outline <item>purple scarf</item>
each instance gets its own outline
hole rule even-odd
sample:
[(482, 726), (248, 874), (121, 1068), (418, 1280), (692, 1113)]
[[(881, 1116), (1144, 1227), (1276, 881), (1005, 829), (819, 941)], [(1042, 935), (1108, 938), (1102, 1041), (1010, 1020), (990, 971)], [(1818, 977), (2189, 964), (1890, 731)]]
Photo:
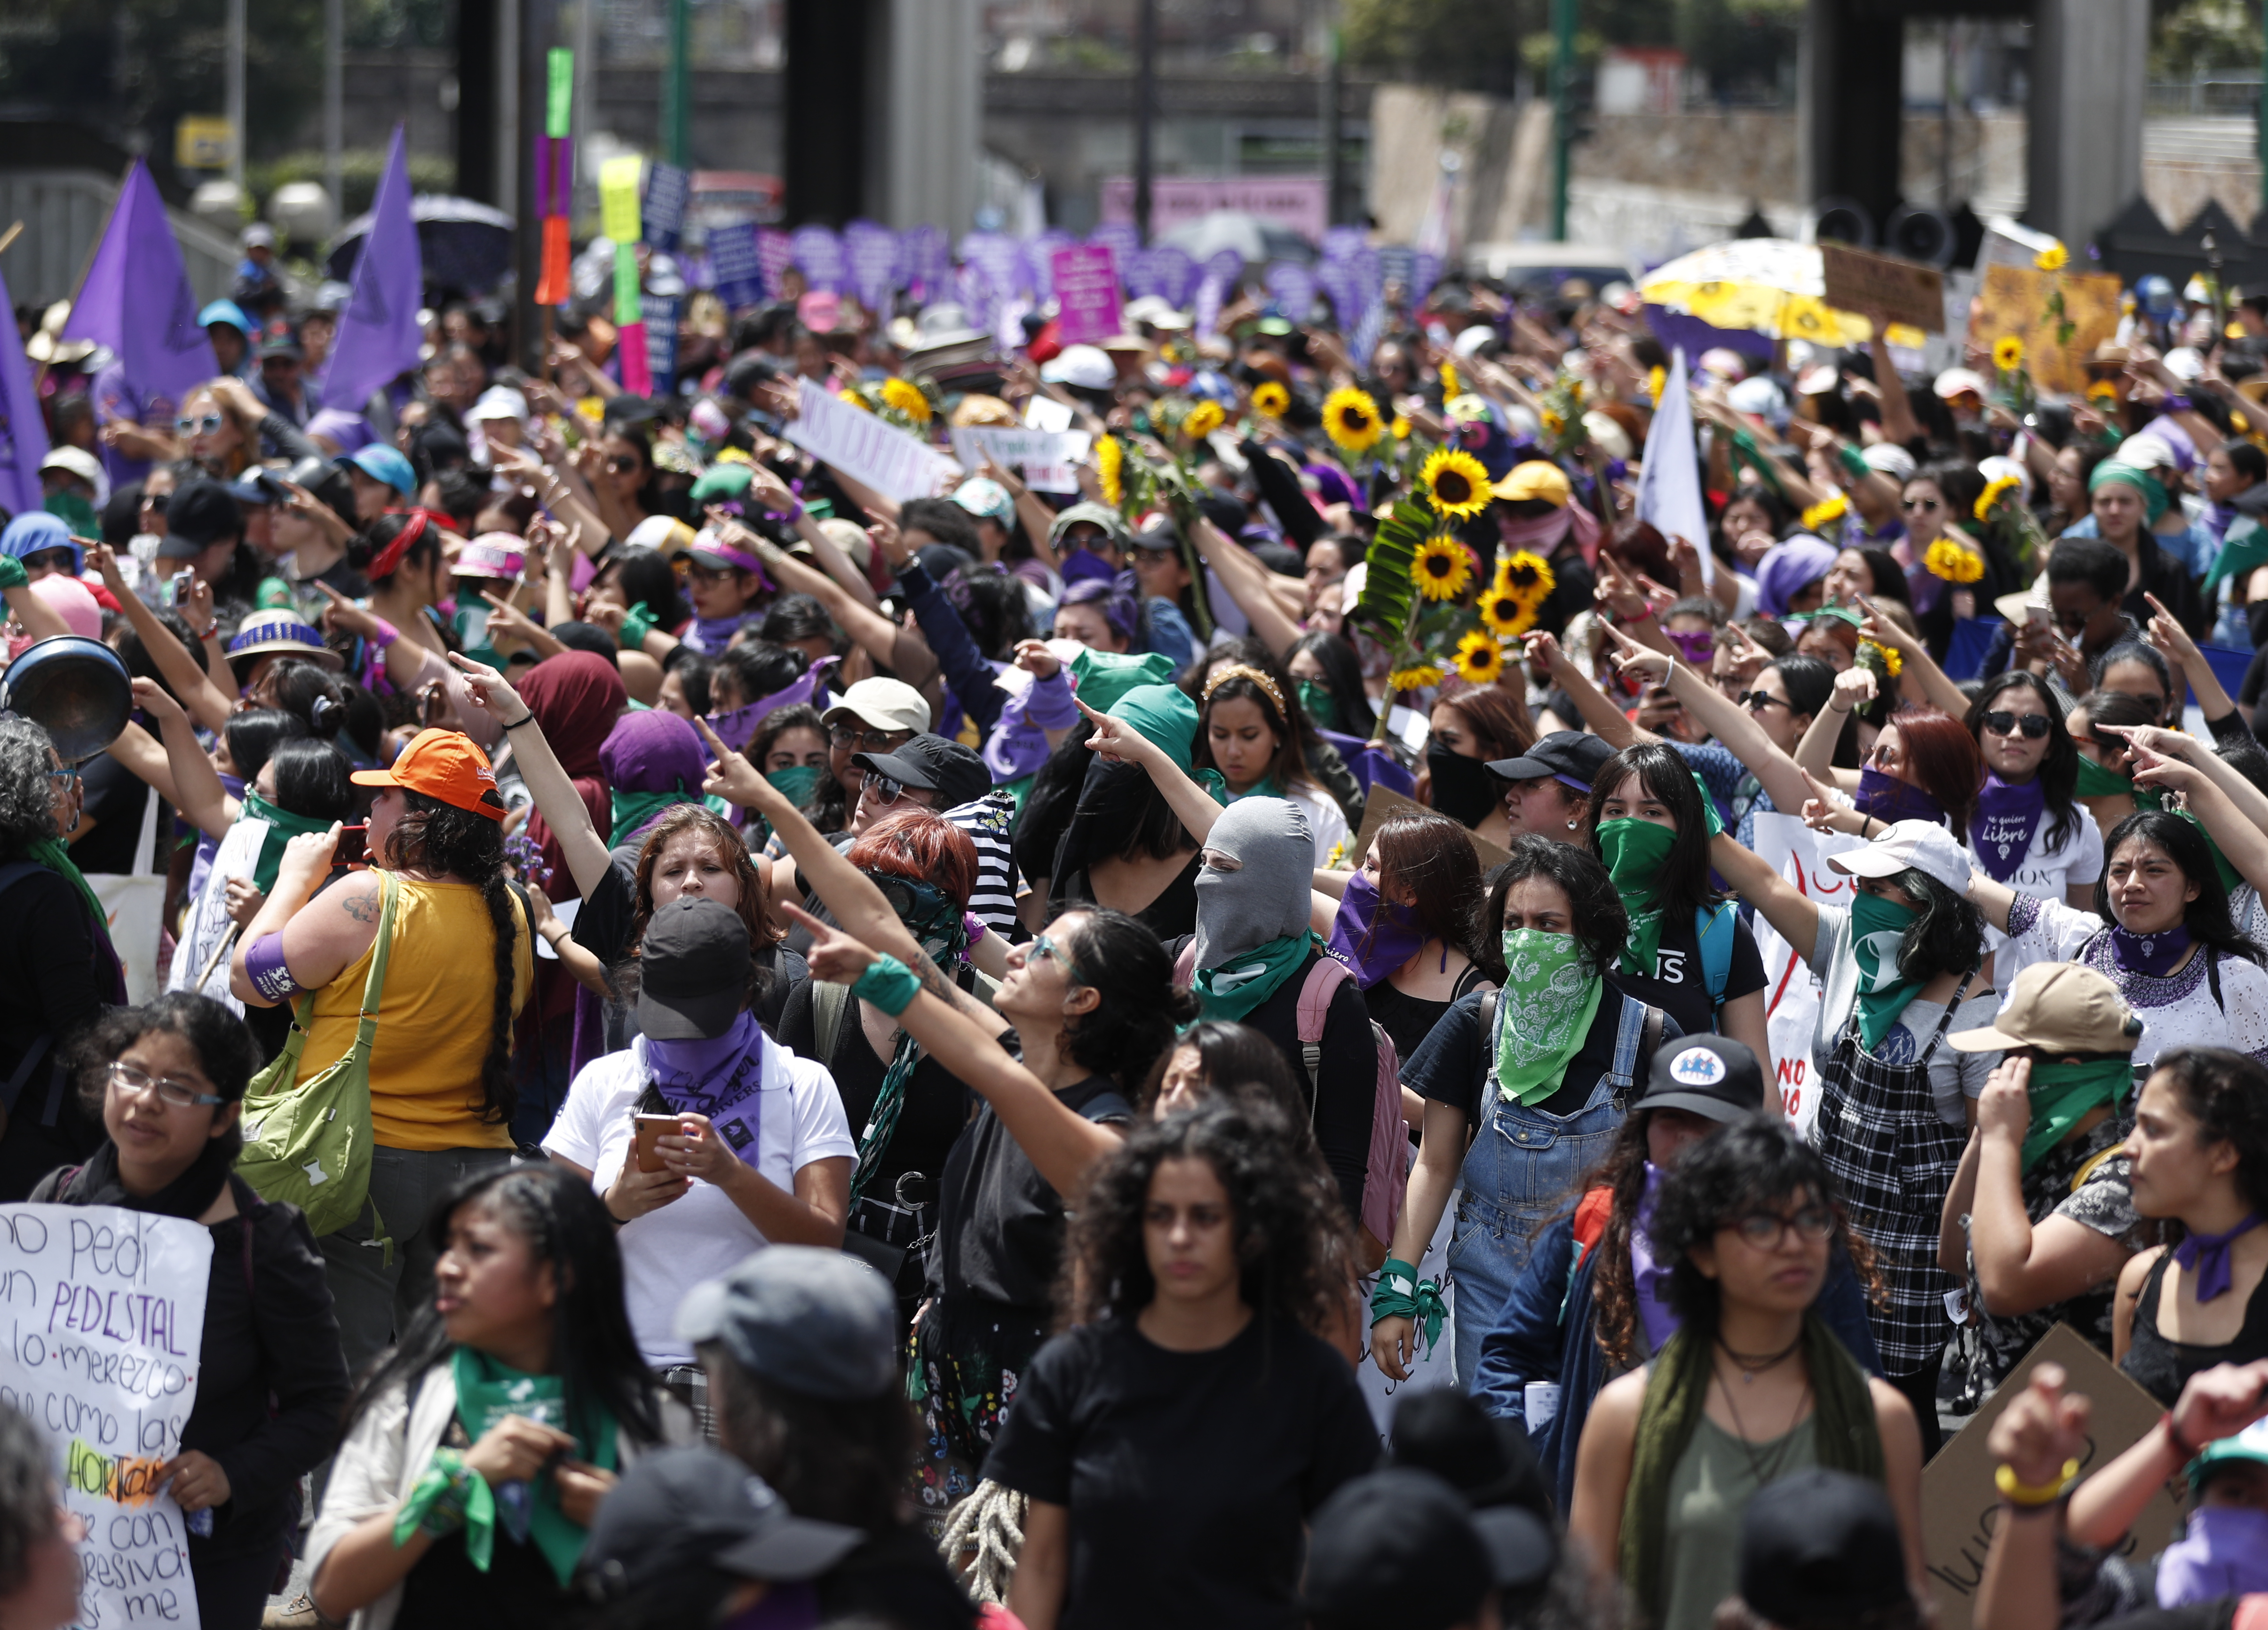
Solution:
[(1359, 870), (1351, 877), (1332, 924), (1329, 942), (1331, 951), (1355, 971), (1359, 985), (1367, 991), (1414, 957), (1428, 937), (1412, 907), (1383, 899), (1367, 873)]
[(2230, 1290), (2232, 1284), (2231, 1243), (2262, 1222), (2261, 1214), (2255, 1210), (2232, 1229), (2217, 1235), (2190, 1234), (2173, 1249), (2176, 1259), (2185, 1273), (2194, 1275), (2194, 1291), (2199, 1303), (2213, 1301)]
[(2167, 977), (2190, 947), (2191, 939), (2185, 924), (2176, 924), (2171, 929), (2149, 935), (2136, 935), (2115, 924), (2110, 930), (2115, 963), (2122, 971), (2161, 979)]
[(714, 657), (724, 651), (744, 624), (760, 620), (762, 613), (750, 612), (718, 619), (696, 618), (681, 636), (682, 642), (703, 655)]
[(2028, 854), (2044, 807), (2044, 787), (2036, 775), (2028, 782), (2012, 784), (1989, 774), (1980, 792), (1971, 828), (1972, 851), (1992, 879), (2004, 884), (2015, 873)]
[(1855, 801), (1859, 811), (1890, 826), (1905, 819), (1926, 820), (1940, 825), (1947, 824), (1947, 814), (1940, 804), (1926, 791), (1872, 766), (1863, 767)]
[(761, 1096), (763, 1033), (754, 1014), (743, 1011), (725, 1035), (706, 1040), (667, 1041), (644, 1037), (647, 1064), (659, 1094), (674, 1112), (707, 1115), (718, 1133), (746, 1164), (755, 1165), (761, 1147)]
[(813, 664), (804, 674), (788, 687), (731, 710), (708, 716), (706, 721), (719, 740), (737, 751), (744, 750), (765, 718), (772, 712), (791, 705), (811, 705), (824, 710), (828, 703), (825, 679), (840, 659), (829, 655)]
[(1649, 1348), (1658, 1355), (1680, 1328), (1680, 1318), (1667, 1299), (1672, 1268), (1656, 1261), (1651, 1247), (1650, 1223), (1664, 1178), (1663, 1171), (1650, 1162), (1646, 1163), (1646, 1185), (1630, 1234), (1634, 1298), (1645, 1326)]

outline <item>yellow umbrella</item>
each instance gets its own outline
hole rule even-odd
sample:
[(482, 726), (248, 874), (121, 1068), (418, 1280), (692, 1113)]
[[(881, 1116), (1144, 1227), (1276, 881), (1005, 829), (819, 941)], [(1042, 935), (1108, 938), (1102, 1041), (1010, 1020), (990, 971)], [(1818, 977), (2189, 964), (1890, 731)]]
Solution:
[(1873, 334), (1867, 319), (1826, 305), (1821, 255), (1817, 246), (1771, 239), (1743, 239), (1712, 244), (1667, 263), (1641, 281), (1638, 293), (1645, 303), (1696, 319), (1717, 328), (1756, 333), (1777, 340), (1799, 340), (1835, 347), (1863, 345)]

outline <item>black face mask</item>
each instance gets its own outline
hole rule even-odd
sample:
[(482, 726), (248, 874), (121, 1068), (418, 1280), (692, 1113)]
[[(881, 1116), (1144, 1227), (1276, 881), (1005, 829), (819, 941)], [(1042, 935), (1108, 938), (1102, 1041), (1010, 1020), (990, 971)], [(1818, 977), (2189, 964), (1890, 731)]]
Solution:
[(1426, 753), (1426, 763), (1431, 776), (1432, 807), (1470, 828), (1476, 827), (1499, 802), (1502, 790), (1483, 760), (1433, 747)]

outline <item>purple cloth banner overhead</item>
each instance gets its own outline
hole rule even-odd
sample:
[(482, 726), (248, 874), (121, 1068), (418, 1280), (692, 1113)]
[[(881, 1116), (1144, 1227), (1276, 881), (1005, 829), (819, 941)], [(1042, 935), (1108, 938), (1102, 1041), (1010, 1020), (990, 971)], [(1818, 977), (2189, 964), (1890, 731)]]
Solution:
[(776, 228), (759, 228), (756, 241), (756, 252), (766, 297), (776, 300), (783, 297), (785, 275), (794, 263), (793, 245), (789, 234)]
[(1285, 318), (1296, 324), (1306, 323), (1317, 290), (1318, 278), (1307, 267), (1293, 261), (1281, 261), (1270, 263), (1265, 271), (1265, 283), (1270, 295)]
[(422, 336), (416, 316), (423, 298), (421, 249), (412, 213), (404, 128), (397, 123), (376, 195), (371, 224), (353, 273), (351, 297), (339, 321), (331, 356), (319, 387), (320, 400), (330, 407), (359, 413), (372, 393), (419, 366)]
[[(0, 325), (0, 505), (16, 514), (40, 509), (42, 499), (37, 467), (49, 450), (44, 425), (20, 341), (13, 323)], [(0, 279), (0, 310), (12, 311), (4, 279)]]
[(823, 225), (809, 224), (797, 229), (791, 236), (794, 264), (803, 271), (808, 289), (840, 293), (848, 279), (841, 240), (835, 232)]
[(1336, 748), (1366, 794), (1373, 787), (1382, 786), (1406, 797), (1415, 796), (1415, 776), (1410, 769), (1395, 759), (1388, 747), (1343, 733), (1318, 728), (1317, 734)]
[(197, 304), (160, 196), (143, 162), (137, 158), (129, 168), (66, 325), (64, 338), (92, 341), (109, 349), (117, 359), (117, 401), (136, 403), (153, 430), (167, 425), (191, 389), (219, 372), (209, 338), (196, 321)]
[(1059, 305), (1059, 339), (1064, 345), (1094, 344), (1119, 334), (1123, 326), (1118, 280), (1111, 249), (1104, 244), (1057, 247), (1051, 258), (1051, 280)]
[(715, 293), (728, 310), (759, 305), (764, 300), (764, 283), (757, 241), (757, 226), (753, 223), (738, 223), (711, 227), (708, 239)]
[(887, 313), (893, 293), (898, 285), (902, 267), (902, 246), (896, 231), (872, 220), (858, 219), (848, 223), (842, 233), (850, 285), (859, 302), (869, 311)]
[(1193, 259), (1184, 251), (1173, 246), (1160, 246), (1150, 251), (1163, 297), (1178, 308), (1187, 306), (1195, 291), (1199, 275), (1199, 269)]

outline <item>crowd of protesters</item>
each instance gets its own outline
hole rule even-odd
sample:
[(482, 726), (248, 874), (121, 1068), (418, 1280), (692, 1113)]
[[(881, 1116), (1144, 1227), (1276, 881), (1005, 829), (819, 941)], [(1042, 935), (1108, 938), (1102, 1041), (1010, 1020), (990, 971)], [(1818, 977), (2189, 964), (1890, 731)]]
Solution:
[[(1250, 283), (1199, 321), (1152, 297), (1102, 343), (1064, 345), (1049, 308), (1003, 337), (950, 305), (879, 312), (821, 294), (688, 317), (673, 378), (628, 393), (606, 317), (570, 306), (537, 372), (470, 306), (433, 316), (428, 365), (363, 403), (310, 405), (335, 312), (222, 302), (201, 313), (225, 368), (164, 421), (86, 408), (102, 358), (48, 346), (47, 503), (0, 531), (12, 649), (100, 638), (131, 679), (131, 718), (99, 754), (66, 764), (36, 718), (0, 719), (0, 1200), (126, 1207), (211, 1230), (202, 1384), (166, 1472), (208, 1630), (453, 1626), (1921, 1626), (1923, 1465), (2058, 1323), (2070, 1326), (2169, 1411), (2161, 1429), (2078, 1483), (2087, 1406), (2037, 1368), (1992, 1430), (2007, 1509), (1976, 1612), (1988, 1630), (2049, 1630), (2149, 1605), (2121, 1545), (2154, 1489), (2186, 1465), (2199, 1505), (2154, 1576), (2168, 1610), (2265, 1591), (2268, 1349), (2268, 755), (2253, 734), (2268, 635), (2268, 300), (2217, 316), (2143, 290), (2077, 400), (2045, 400), (1992, 335), (1934, 376), (1879, 341), (1838, 351), (1743, 336), (1674, 357), (1629, 289), (1451, 282), (1390, 290), (1372, 345)], [(1080, 450), (1046, 469), (980, 462), (924, 494), (892, 496), (791, 437), (810, 386), (942, 454), (954, 430), (1062, 425)], [(53, 1464), (0, 1409), (0, 1618), (65, 1622)], [(1702, 536), (1667, 535), (1640, 509), (1653, 460), (1690, 464), (1708, 513)], [(98, 883), (162, 877), (154, 929), (109, 913)], [(287, 1127), (344, 1166), (328, 1192), (280, 1157)], [(1652, 433), (1690, 363), (1691, 441)], [(1789, 988), (1816, 988), (1815, 1020), (1774, 1024)]]

